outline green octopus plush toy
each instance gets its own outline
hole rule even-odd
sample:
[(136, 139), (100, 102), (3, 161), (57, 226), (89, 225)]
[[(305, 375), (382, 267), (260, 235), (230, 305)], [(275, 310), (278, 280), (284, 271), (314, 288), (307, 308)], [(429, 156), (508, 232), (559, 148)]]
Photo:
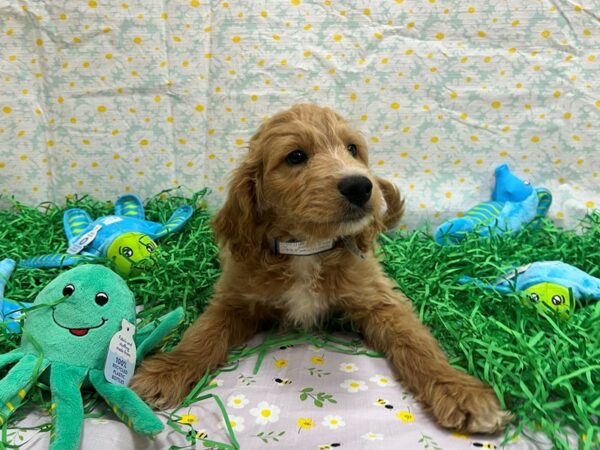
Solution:
[(52, 398), (51, 411), (53, 428), (50, 439), (50, 450), (75, 450), (79, 444), (83, 419), (83, 405), (80, 387), (92, 385), (119, 419), (139, 433), (152, 436), (163, 430), (163, 424), (152, 411), (127, 385), (136, 361), (140, 361), (154, 347), (163, 342), (183, 319), (183, 309), (178, 308), (134, 333), (136, 313), (134, 296), (123, 279), (103, 265), (80, 265), (61, 274), (48, 284), (37, 296), (23, 323), (21, 347), (0, 356), (0, 367), (17, 362), (0, 382), (0, 424), (4, 423), (20, 404), (39, 377), (49, 383)]

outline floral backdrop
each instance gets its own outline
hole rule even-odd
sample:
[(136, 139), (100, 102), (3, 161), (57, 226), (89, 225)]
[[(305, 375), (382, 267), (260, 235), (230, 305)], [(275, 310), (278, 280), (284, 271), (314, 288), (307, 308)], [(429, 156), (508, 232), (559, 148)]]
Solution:
[(301, 0), (218, 1), (202, 0), (83, 0), (75, 2), (47, 2), (36, 0), (0, 0), (0, 194), (0, 206), (7, 204), (11, 195), (23, 202), (64, 201), (66, 195), (87, 194), (110, 200), (128, 191), (144, 198), (177, 185), (193, 191), (208, 185), (213, 191), (210, 202), (217, 207), (224, 198), (227, 176), (243, 154), (249, 139), (263, 118), (296, 102), (316, 102), (334, 107), (363, 132), (370, 144), (373, 171), (396, 182), (408, 198), (408, 211), (403, 226), (438, 223), (489, 197), (494, 167), (507, 161), (518, 175), (551, 189), (556, 199), (549, 216), (562, 225), (573, 225), (586, 211), (600, 205), (600, 154), (597, 143), (600, 102), (600, 33), (598, 0), (521, 1), (397, 0), (393, 1)]

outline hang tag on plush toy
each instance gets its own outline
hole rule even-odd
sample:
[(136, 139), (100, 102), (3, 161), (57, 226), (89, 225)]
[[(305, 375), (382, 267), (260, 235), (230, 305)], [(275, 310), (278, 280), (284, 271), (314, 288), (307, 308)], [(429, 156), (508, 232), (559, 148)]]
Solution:
[(107, 226), (116, 223), (121, 222), (124, 220), (123, 219), (117, 216), (110, 216), (105, 218), (100, 220), (100, 221), (102, 224)]
[(93, 229), (83, 235), (75, 242), (68, 247), (67, 253), (72, 254), (78, 254), (88, 245), (94, 240), (98, 232), (102, 227), (102, 225), (96, 225)]
[(136, 348), (134, 340), (135, 326), (125, 319), (122, 319), (122, 328), (111, 339), (105, 364), (104, 373), (106, 380), (113, 384), (127, 386), (134, 373), (136, 361)]

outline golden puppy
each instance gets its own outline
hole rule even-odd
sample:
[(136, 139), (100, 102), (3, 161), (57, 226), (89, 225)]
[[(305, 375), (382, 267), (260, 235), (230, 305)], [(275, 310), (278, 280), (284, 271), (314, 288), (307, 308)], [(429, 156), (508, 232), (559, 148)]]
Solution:
[(263, 124), (251, 140), (249, 151), (233, 175), (226, 203), (214, 219), (214, 228), (221, 250), (222, 274), (215, 287), (214, 297), (202, 315), (184, 334), (181, 342), (169, 353), (160, 353), (144, 361), (132, 381), (132, 388), (148, 401), (162, 407), (176, 406), (205, 372), (226, 361), (229, 349), (248, 340), (267, 323), (276, 322), (306, 329), (316, 326), (333, 313), (345, 313), (360, 328), (368, 345), (385, 354), (395, 369), (403, 385), (409, 388), (442, 426), (469, 432), (495, 432), (509, 420), (510, 414), (502, 411), (494, 391), (480, 381), (453, 368), (429, 331), (417, 318), (410, 302), (385, 275), (372, 250), (377, 234), (400, 219), (404, 203), (392, 184), (371, 174), (368, 168), (367, 146), (362, 136), (332, 110), (303, 103), (274, 116)]

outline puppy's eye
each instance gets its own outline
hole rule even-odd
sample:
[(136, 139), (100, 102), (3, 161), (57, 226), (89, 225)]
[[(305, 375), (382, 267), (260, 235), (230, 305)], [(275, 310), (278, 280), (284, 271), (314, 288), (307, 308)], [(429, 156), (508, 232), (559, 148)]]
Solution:
[(307, 161), (308, 160), (308, 156), (301, 150), (294, 150), (287, 155), (285, 160), (287, 164), (292, 165), (298, 165), (303, 163)]
[(358, 150), (356, 145), (354, 144), (348, 144), (347, 147), (347, 149), (353, 157), (356, 157), (358, 153)]

